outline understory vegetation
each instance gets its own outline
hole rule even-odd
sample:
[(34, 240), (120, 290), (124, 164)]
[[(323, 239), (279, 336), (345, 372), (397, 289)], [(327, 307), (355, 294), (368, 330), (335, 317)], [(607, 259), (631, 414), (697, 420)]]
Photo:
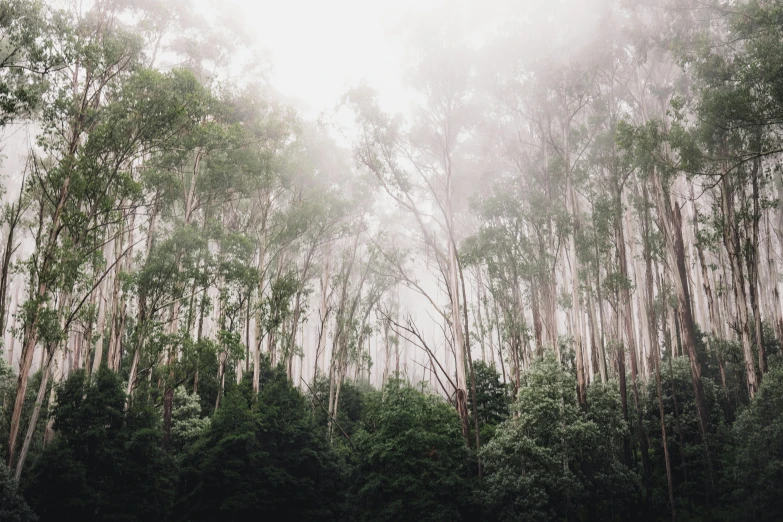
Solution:
[[(248, 386), (232, 385), (217, 412), (203, 411), (192, 389), (178, 388), (174, 412), (175, 437), (165, 444), (160, 416), (147, 395), (137, 394), (129, 406), (119, 377), (103, 368), (88, 382), (83, 371), (74, 372), (56, 389), (56, 404), (51, 413), (57, 435), (52, 443), (36, 451), (32, 465), (18, 485), (5, 466), (0, 469), (0, 516), (8, 521), (211, 520), (254, 521), (262, 514), (272, 519), (381, 521), (410, 520), (410, 514), (427, 521), (661, 520), (669, 516), (667, 485), (654, 385), (643, 391), (642, 414), (645, 421), (649, 463), (645, 469), (633, 425), (624, 421), (617, 380), (588, 388), (589, 408), (579, 407), (573, 361), (560, 364), (552, 354), (535, 361), (524, 374), (516, 396), (511, 398), (497, 371), (482, 365), (477, 383), (478, 411), (493, 413), (478, 417), (484, 444), (478, 454), (464, 442), (457, 411), (444, 399), (393, 377), (380, 390), (345, 382), (346, 408), (329, 425), (319, 405), (324, 396), (304, 394), (290, 384), (283, 367), (272, 368), (265, 359), (257, 400)], [(783, 506), (783, 448), (783, 367), (776, 358), (754, 401), (736, 408), (723, 397), (719, 383), (705, 380), (714, 430), (701, 439), (687, 364), (679, 359), (661, 373), (676, 505), (681, 520), (777, 520)]]

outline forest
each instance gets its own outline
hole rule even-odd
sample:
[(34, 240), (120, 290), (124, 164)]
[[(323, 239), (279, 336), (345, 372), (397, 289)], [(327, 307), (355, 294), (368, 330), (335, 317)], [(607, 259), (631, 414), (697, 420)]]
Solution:
[[(774, 521), (783, 519), (783, 205), (783, 3), (779, 0), (562, 0), (429, 2), (396, 33), (404, 56), (396, 102), (370, 81), (349, 82), (328, 109), (314, 116), (274, 85), (269, 58), (254, 42), (253, 20), (234, 2), (183, 0), (0, 0), (0, 522), (60, 521), (171, 522), (277, 520), (326, 521)], [(312, 50), (322, 44), (314, 37), (301, 45)]]

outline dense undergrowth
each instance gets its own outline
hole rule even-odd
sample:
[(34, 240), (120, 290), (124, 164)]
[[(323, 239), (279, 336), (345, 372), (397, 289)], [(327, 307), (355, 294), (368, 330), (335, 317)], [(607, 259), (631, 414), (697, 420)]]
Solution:
[[(515, 398), (502, 383), (497, 370), (481, 362), (475, 362), (480, 449), (476, 453), (474, 432), (467, 443), (461, 433), (460, 418), (447, 400), (430, 392), (426, 385), (415, 386), (392, 377), (380, 391), (361, 383), (344, 382), (338, 417), (329, 419), (321, 403), (328, 398), (328, 383), (319, 378), (305, 395), (290, 383), (283, 368), (263, 367), (258, 398), (254, 401), (248, 378), (230, 385), (216, 412), (202, 407), (202, 399), (184, 387), (177, 390), (171, 437), (164, 441), (158, 397), (140, 392), (128, 403), (120, 376), (103, 368), (89, 379), (83, 371), (76, 372), (54, 390), (57, 400), (49, 418), (40, 418), (40, 434), (51, 419), (56, 437), (44, 447), (40, 440), (32, 450), (32, 463), (18, 486), (5, 466), (0, 472), (0, 520), (171, 521), (276, 519), (381, 521), (406, 520), (461, 520), (534, 521), (557, 520), (663, 520), (671, 517), (654, 379), (642, 386), (643, 432), (649, 451), (649, 469), (645, 471), (631, 407), (628, 422), (623, 418), (621, 398), (616, 381), (589, 386), (587, 408), (579, 407), (573, 363), (548, 354), (524, 374)], [(678, 520), (776, 520), (783, 507), (783, 369), (775, 357), (755, 400), (732, 396), (729, 387), (709, 376), (704, 383), (714, 429), (702, 440), (695, 411), (687, 358), (664, 359), (661, 378), (676, 511)], [(710, 357), (701, 343), (706, 375), (711, 375)], [(8, 394), (10, 372), (3, 370), (3, 393)], [(726, 350), (739, 349), (727, 342)]]

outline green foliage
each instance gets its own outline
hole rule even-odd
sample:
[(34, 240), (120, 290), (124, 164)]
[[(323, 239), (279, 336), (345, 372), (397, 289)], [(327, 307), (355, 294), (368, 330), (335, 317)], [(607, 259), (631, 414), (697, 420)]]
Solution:
[(0, 45), (0, 128), (17, 119), (30, 116), (39, 106), (41, 98), (47, 87), (47, 75), (52, 69), (61, 65), (62, 58), (55, 45), (55, 36), (58, 29), (44, 3), (36, 0), (2, 0), (0, 4), (0, 32), (3, 36)]
[[(481, 443), (486, 444), (494, 435), (497, 426), (508, 416), (509, 408), (509, 400), (506, 387), (500, 381), (500, 375), (496, 369), (483, 361), (478, 360), (473, 362), (473, 369), (475, 377), (476, 391), (476, 410), (481, 438)], [(473, 415), (473, 393), (468, 392), (468, 409), (471, 416)], [(472, 421), (470, 425), (471, 431), (474, 427)]]
[[(11, 404), (9, 403), (15, 396), (16, 377), (12, 369), (6, 362), (4, 357), (0, 357), (0, 405)], [(0, 437), (7, 437), (9, 428), (10, 418), (10, 412), (8, 408), (0, 406)]]
[[(720, 383), (723, 389), (719, 396), (719, 400), (725, 405), (724, 409), (728, 412), (735, 410), (742, 404), (746, 404), (748, 400), (748, 392), (746, 380), (746, 369), (740, 340), (733, 340), (718, 338), (710, 339), (711, 352), (701, 351), (705, 378), (709, 377), (715, 382)], [(723, 369), (721, 375), (721, 365)]]
[[(337, 421), (342, 429), (350, 436), (354, 433), (359, 426), (364, 412), (364, 395), (369, 392), (347, 380), (341, 384)], [(308, 392), (308, 398), (311, 403), (312, 412), (316, 425), (327, 429), (329, 418), (326, 412), (329, 400), (329, 380), (324, 376), (319, 374), (312, 388), (312, 393)], [(338, 428), (334, 428), (333, 443), (347, 444), (344, 437)]]
[(622, 441), (626, 429), (619, 406), (619, 394), (612, 388), (590, 390), (590, 406), (587, 412), (581, 410), (577, 402), (575, 377), (559, 366), (553, 354), (549, 354), (524, 375), (510, 418), (498, 427), (495, 436), (483, 449), (481, 454), (485, 475), (481, 496), (488, 516), (496, 520), (610, 520), (618, 518), (628, 509), (639, 493), (638, 477), (621, 463)]
[(783, 510), (783, 366), (777, 365), (765, 375), (756, 397), (738, 417), (732, 428), (734, 448), (729, 454), (728, 475), (732, 500), (738, 508), (737, 520), (777, 521)]
[(210, 417), (201, 417), (202, 409), (198, 394), (188, 394), (184, 387), (180, 386), (175, 391), (172, 413), (171, 445), (181, 451), (184, 448), (192, 444), (198, 439), (205, 429), (209, 427), (210, 421)]
[[(679, 509), (683, 514), (697, 512), (706, 504), (715, 504), (714, 497), (719, 470), (719, 459), (724, 443), (725, 414), (721, 407), (719, 386), (710, 378), (703, 378), (706, 405), (714, 431), (709, 433), (706, 442), (702, 436), (695, 401), (689, 361), (684, 357), (678, 357), (670, 361), (666, 358), (662, 363), (662, 385), (665, 425), (674, 485), (674, 493)], [(650, 441), (653, 472), (649, 495), (650, 508), (664, 516), (668, 511), (668, 497), (656, 383), (652, 378), (647, 387), (646, 402), (643, 406), (646, 432)], [(705, 365), (705, 373), (709, 367)]]
[[(775, 333), (765, 324), (764, 347), (773, 367), (753, 402), (748, 397), (743, 349), (738, 341), (697, 335), (696, 350), (713, 432), (702, 434), (694, 398), (692, 372), (686, 357), (663, 358), (663, 427), (655, 382), (645, 382), (628, 418), (643, 418), (643, 429), (629, 431), (615, 382), (591, 385), (583, 405), (576, 399), (574, 336), (557, 328), (581, 303), (593, 337), (615, 355), (627, 289), (643, 300), (637, 242), (657, 272), (675, 268), (662, 252), (671, 232), (698, 224), (696, 253), (685, 247), (693, 270), (698, 253), (747, 277), (751, 315), (779, 296), (761, 287), (776, 279), (773, 211), (783, 190), (779, 161), (783, 115), (783, 7), (773, 0), (726, 2), (718, 8), (685, 4), (650, 17), (644, 2), (602, 2), (607, 22), (588, 57), (573, 47), (565, 61), (512, 52), (508, 62), (482, 61), (484, 51), (515, 48), (512, 14), (502, 40), (483, 42), (466, 55), (425, 51), (415, 81), (421, 88), (415, 118), (388, 116), (369, 87), (354, 88), (342, 100), (357, 113), (355, 158), (420, 227), (412, 236), (404, 223), (368, 240), (365, 213), (375, 203), (337, 145), (264, 93), (222, 74), (236, 66), (235, 35), (219, 39), (187, 1), (139, 0), (80, 2), (0, 0), (0, 128), (31, 117), (36, 134), (17, 210), (25, 237), (2, 247), (13, 259), (10, 279), (28, 283), (27, 301), (13, 303), (32, 346), (63, 350), (68, 371), (82, 341), (121, 348), (114, 362), (91, 377), (78, 370), (56, 387), (56, 408), (48, 412), (49, 395), (34, 430), (22, 489), (42, 520), (330, 520), (461, 520), (477, 513), (485, 520), (617, 520), (634, 514), (668, 516), (668, 496), (661, 428), (667, 433), (676, 510), (681, 518), (772, 520), (783, 508), (783, 378)], [(547, 355), (524, 374), (513, 407), (494, 367), (475, 362), (476, 396), (467, 394), (481, 434), (484, 483), (473, 482), (474, 459), (453, 406), (395, 379), (379, 391), (369, 391), (371, 318), (388, 289), (400, 281), (423, 292), (430, 284), (407, 273), (407, 245), (396, 244), (397, 232), (426, 246), (426, 264), (444, 269), (455, 245), (469, 282), (474, 275), (489, 334), (517, 377), (532, 340), (559, 343), (566, 365)], [(259, 394), (255, 396), (248, 366), (240, 384), (233, 377), (250, 354), (251, 324), (294, 375), (293, 357), (310, 352), (297, 331), (309, 315), (311, 284), (320, 275), (324, 295), (320, 336), (332, 331), (332, 363), (341, 384), (335, 427), (326, 434), (330, 381), (315, 379), (309, 405), (281, 368), (262, 362)], [(0, 465), (0, 519), (32, 520), (7, 469)], [(17, 378), (0, 359), (0, 440), (7, 440)], [(669, 278), (650, 281), (659, 325), (672, 303)], [(20, 393), (22, 438), (42, 376), (39, 372)], [(553, 41), (573, 32), (560, 16), (528, 12), (523, 28), (550, 17)], [(652, 470), (640, 492), (638, 448), (649, 438)], [(712, 265), (719, 305), (731, 298), (725, 275)], [(164, 72), (153, 68), (159, 48), (183, 65)], [(132, 400), (124, 395), (132, 361), (137, 361)], [(692, 24), (692, 10), (708, 13), (709, 25)], [(44, 449), (44, 428), (52, 418), (55, 437)], [(704, 311), (695, 277), (693, 311)], [(689, 224), (691, 212), (711, 203), (713, 207)], [(163, 450), (160, 411), (165, 411), (167, 446)], [(624, 242), (631, 275), (617, 251)], [(453, 234), (457, 222), (468, 227), (467, 234)]]
[(316, 432), (302, 395), (291, 384), (280, 367), (265, 372), (256, 404), (252, 407), (238, 390), (228, 393), (209, 426), (184, 458), (174, 519), (192, 521), (205, 520), (256, 520), (261, 516), (276, 520), (288, 519), (307, 520), (330, 520), (334, 518), (340, 501), (338, 486), (340, 475), (339, 467), (324, 438)]
[(348, 491), (348, 509), (352, 519), (363, 521), (408, 521), (413, 513), (421, 521), (461, 521), (469, 486), (466, 480), (467, 475), (468, 451), (461, 433), (460, 421), (455, 410), (440, 398), (422, 393), (400, 380), (390, 380), (383, 389), (366, 395), (362, 421), (353, 438), (357, 450), (351, 485)]
[(25, 501), (18, 489), (18, 485), (11, 472), (4, 463), (0, 463), (0, 519), (4, 522), (33, 522), (38, 519)]
[(34, 464), (26, 481), (25, 496), (42, 521), (53, 520), (76, 520), (95, 521), (118, 520), (136, 521), (164, 519), (170, 508), (174, 486), (173, 463), (161, 446), (162, 437), (157, 416), (146, 404), (134, 404), (130, 411), (125, 411), (126, 399), (118, 375), (102, 367), (90, 383), (82, 370), (74, 372), (57, 391), (57, 405), (54, 410), (54, 427), (58, 435)]

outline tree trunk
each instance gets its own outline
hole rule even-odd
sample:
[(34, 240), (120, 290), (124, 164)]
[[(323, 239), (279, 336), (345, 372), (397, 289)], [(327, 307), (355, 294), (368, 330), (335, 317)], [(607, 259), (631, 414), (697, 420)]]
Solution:
[(719, 336), (721, 332), (720, 322), (717, 315), (718, 310), (712, 290), (709, 274), (705, 257), (704, 251), (699, 240), (699, 216), (698, 209), (694, 200), (693, 204), (694, 208), (694, 234), (696, 238), (696, 246), (702, 278), (703, 289), (707, 299), (707, 306), (710, 323), (711, 331), (712, 336)]
[(749, 395), (751, 399), (755, 396), (758, 386), (755, 364), (753, 356), (746, 296), (741, 257), (741, 247), (733, 210), (733, 193), (729, 176), (725, 175), (722, 182), (721, 193), (721, 203), (724, 220), (723, 231), (723, 237), (731, 268), (736, 303), (746, 372), (746, 382)]
[(673, 208), (657, 171), (653, 169), (651, 176), (657, 204), (660, 223), (660, 229), (664, 232), (666, 248), (670, 265), (674, 270), (673, 279), (678, 302), (678, 309), (684, 340), (684, 347), (689, 357), (694, 395), (703, 438), (712, 428), (707, 410), (701, 374), (701, 367), (696, 350), (696, 337), (688, 287), (688, 279), (682, 235), (682, 220), (679, 206), (675, 203)]
[[(676, 514), (673, 487), (673, 481), (666, 428), (665, 417), (663, 402), (660, 356), (660, 350), (656, 347), (654, 351), (656, 386), (661, 430), (667, 480), (668, 494), (672, 517), (672, 521), (676, 520)], [(651, 335), (653, 330), (655, 331), (655, 340), (657, 344), (657, 327), (651, 320)], [(655, 315), (654, 308), (651, 307), (651, 314)]]
[(465, 334), (466, 352), (471, 378), (472, 407), (472, 411), (474, 423), (475, 441), (475, 445), (478, 462), (478, 471), (479, 481), (482, 477), (482, 471), (481, 460), (478, 454), (481, 447), (480, 434), (478, 422), (477, 403), (477, 396), (475, 375), (470, 345), (470, 337), (467, 308), (468, 308), (468, 303), (466, 295), (466, 290), (463, 272), (461, 264), (458, 264), (461, 286), (462, 286), (463, 310), (463, 316), (465, 323)]
[[(452, 237), (448, 239), (448, 267), (450, 300), (452, 308), (451, 320), (452, 332), (455, 345), (456, 369), (456, 395), (455, 399), (458, 412), (462, 422), (462, 432), (466, 442), (469, 437), (469, 418), (467, 404), (467, 384), (465, 362), (466, 358), (464, 333), (460, 311), (459, 270), (456, 245)], [(449, 213), (447, 218), (449, 222), (449, 229), (453, 230), (453, 217), (449, 203)]]
[(759, 223), (760, 219), (758, 175), (760, 160), (756, 159), (754, 163), (752, 175), (752, 190), (753, 212), (749, 227), (750, 238), (745, 250), (749, 282), (749, 293), (751, 308), (754, 317), (755, 337), (758, 352), (759, 374), (761, 378), (767, 372), (767, 357), (765, 347), (763, 331), (759, 293)]
[(578, 254), (576, 248), (576, 236), (579, 232), (580, 226), (579, 208), (577, 202), (571, 179), (570, 173), (567, 177), (567, 193), (574, 229), (569, 237), (569, 255), (572, 307), (572, 319), (574, 326), (573, 339), (574, 337), (577, 378), (577, 391), (580, 404), (585, 407), (587, 402), (586, 391), (586, 383), (583, 352), (583, 340), (581, 334), (581, 294), (579, 286), (579, 273)]
[(8, 234), (4, 250), (2, 264), (0, 268), (0, 335), (4, 335), (6, 330), (7, 324), (6, 308), (9, 273), (12, 256), (16, 248), (14, 246), (16, 229), (21, 217), (25, 180), (23, 177), (20, 192), (17, 202), (11, 207), (10, 218), (8, 222)]
[(767, 240), (767, 246), (766, 250), (767, 256), (767, 284), (765, 285), (769, 291), (769, 298), (771, 305), (770, 312), (774, 318), (773, 323), (778, 341), (783, 342), (783, 311), (781, 311), (780, 296), (778, 286), (778, 278), (779, 280), (777, 265), (775, 262), (775, 256), (773, 240), (770, 228), (770, 217), (768, 212), (766, 215), (765, 224)]
[(672, 521), (676, 520), (673, 486), (673, 479), (668, 444), (663, 401), (660, 347), (658, 335), (658, 324), (655, 301), (652, 256), (651, 223), (648, 200), (647, 184), (643, 188), (644, 208), (642, 216), (643, 246), (643, 253), (645, 264), (645, 288), (651, 355), (653, 359), (660, 421), (669, 499), (672, 516)]
[(51, 347), (47, 347), (48, 356), (46, 357), (44, 366), (41, 370), (41, 381), (32, 413), (28, 425), (27, 432), (18, 459), (16, 466), (15, 475), (16, 480), (19, 481), (26, 459), (32, 439), (34, 435), (43, 402), (45, 397), (49, 379), (50, 369), (51, 362), (53, 358), (53, 351)]
[(643, 427), (641, 405), (639, 397), (637, 351), (636, 347), (631, 296), (629, 287), (631, 282), (628, 271), (623, 219), (622, 196), (620, 185), (616, 183), (615, 190), (615, 229), (617, 248), (617, 261), (620, 274), (623, 281), (621, 289), (621, 307), (625, 337), (630, 361), (634, 403), (637, 414), (637, 434), (642, 455), (643, 473), (643, 479), (646, 485), (650, 477), (650, 465), (646, 434)]

